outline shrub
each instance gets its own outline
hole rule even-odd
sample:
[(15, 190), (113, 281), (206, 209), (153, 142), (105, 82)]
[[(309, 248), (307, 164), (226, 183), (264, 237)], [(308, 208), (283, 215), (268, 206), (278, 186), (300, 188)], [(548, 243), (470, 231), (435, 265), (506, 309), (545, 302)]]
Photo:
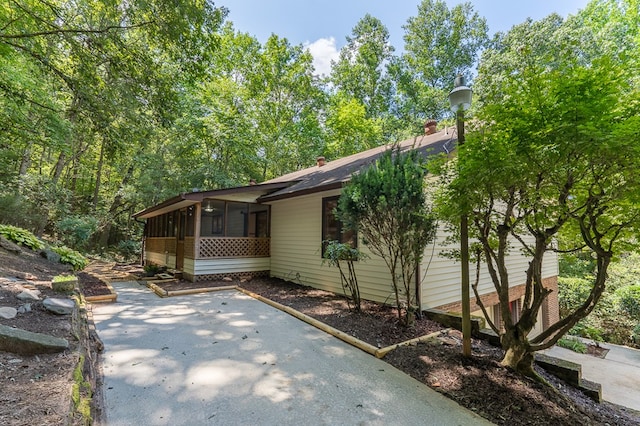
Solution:
[(98, 220), (90, 216), (68, 216), (57, 222), (56, 226), (56, 230), (58, 234), (58, 238), (65, 244), (76, 248), (87, 249), (90, 238), (95, 234), (98, 227)]
[[(0, 193), (0, 222), (7, 224), (11, 224), (33, 231), (40, 232), (45, 228), (47, 221), (47, 216), (28, 202), (18, 193), (13, 192), (11, 193)], [(30, 214), (24, 214), (27, 210)]]
[(564, 253), (559, 256), (559, 270), (560, 276), (585, 277), (593, 274), (595, 267), (595, 261), (588, 252), (580, 252), (576, 253)]
[(143, 267), (145, 274), (145, 276), (150, 277), (151, 277), (160, 272), (162, 268), (160, 266), (153, 263), (148, 263)]
[(575, 352), (585, 354), (583, 353), (587, 353), (587, 347), (584, 343), (577, 339), (568, 337), (560, 339), (557, 343), (557, 345), (564, 348), (569, 349)]
[[(354, 309), (357, 313), (361, 311), (361, 303), (360, 292), (354, 265), (354, 262), (364, 258), (364, 256), (357, 248), (353, 248), (348, 244), (335, 240), (323, 242), (326, 244), (323, 263), (327, 261), (330, 266), (334, 266), (338, 268), (340, 273), (341, 283), (343, 291), (348, 301), (352, 301), (354, 305)], [(347, 266), (347, 272), (343, 268), (343, 261)]]
[(136, 258), (140, 253), (141, 249), (141, 245), (140, 241), (128, 240), (123, 240), (118, 243), (116, 249), (119, 254), (126, 260), (131, 260)]
[(9, 225), (0, 225), (0, 235), (4, 236), (7, 239), (19, 245), (27, 247), (33, 250), (37, 250), (41, 249), (45, 246), (41, 241), (37, 239), (34, 234), (24, 229)]
[(52, 283), (52, 289), (57, 292), (62, 293), (69, 293), (73, 291), (77, 282), (77, 277), (73, 275), (58, 275), (53, 278)]
[(633, 319), (640, 320), (640, 284), (632, 285), (620, 288), (616, 290), (616, 295), (619, 301), (619, 308), (633, 318)]
[(632, 333), (632, 338), (633, 342), (637, 345), (640, 345), (640, 324), (639, 324), (635, 326)]
[(52, 247), (52, 250), (60, 255), (61, 257), (60, 263), (68, 264), (72, 266), (74, 270), (80, 270), (85, 268), (88, 263), (88, 259), (78, 252), (65, 246), (59, 246), (57, 247)]
[(572, 312), (584, 302), (590, 293), (592, 285), (591, 281), (587, 279), (578, 277), (559, 277), (558, 282), (558, 293), (561, 317), (566, 316), (568, 312)]

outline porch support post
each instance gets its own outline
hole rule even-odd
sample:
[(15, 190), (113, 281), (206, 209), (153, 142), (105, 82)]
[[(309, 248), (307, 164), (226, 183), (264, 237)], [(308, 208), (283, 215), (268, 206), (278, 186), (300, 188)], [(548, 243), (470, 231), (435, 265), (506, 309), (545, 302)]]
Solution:
[(195, 204), (195, 208), (194, 237), (194, 258), (199, 260), (200, 256), (200, 249), (201, 219), (201, 203)]

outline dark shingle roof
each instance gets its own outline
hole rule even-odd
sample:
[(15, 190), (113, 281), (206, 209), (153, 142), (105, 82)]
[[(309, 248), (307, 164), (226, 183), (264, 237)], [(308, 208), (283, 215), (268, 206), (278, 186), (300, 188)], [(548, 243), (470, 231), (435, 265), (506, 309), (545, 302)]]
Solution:
[[(294, 172), (263, 182), (263, 184), (290, 182), (290, 185), (260, 197), (259, 201), (264, 202), (293, 197), (302, 195), (341, 187), (354, 173), (372, 164), (380, 157), (383, 152), (392, 147), (392, 145), (386, 145), (328, 162), (323, 166), (315, 166)], [(451, 152), (455, 144), (454, 132), (444, 130), (431, 135), (423, 135), (397, 143), (403, 151), (413, 147), (426, 155), (432, 155)]]

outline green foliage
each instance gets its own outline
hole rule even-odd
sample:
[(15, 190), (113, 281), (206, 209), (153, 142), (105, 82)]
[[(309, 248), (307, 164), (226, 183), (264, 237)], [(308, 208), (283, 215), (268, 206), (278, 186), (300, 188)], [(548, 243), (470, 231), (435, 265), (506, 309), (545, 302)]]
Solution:
[(65, 217), (56, 223), (56, 229), (58, 238), (65, 244), (80, 249), (87, 249), (90, 239), (98, 229), (98, 220), (91, 216), (74, 216)]
[(400, 108), (407, 121), (420, 125), (427, 119), (443, 117), (449, 110), (447, 94), (453, 87), (453, 80), (457, 74), (464, 74), (468, 77), (480, 53), (488, 41), (488, 28), (485, 18), (480, 17), (470, 2), (455, 5), (450, 9), (444, 0), (422, 0), (418, 6), (418, 15), (408, 19), (405, 29), (405, 51), (400, 61), (396, 61), (393, 66), (399, 93), (403, 100)]
[(328, 159), (336, 159), (372, 148), (381, 140), (382, 128), (380, 121), (366, 117), (365, 106), (359, 100), (347, 97), (341, 92), (332, 97), (327, 114), (326, 122), (327, 128), (327, 143), (325, 153)]
[(562, 338), (558, 340), (557, 345), (564, 348), (569, 349), (575, 352), (584, 354), (587, 353), (587, 347), (584, 343), (577, 339), (573, 338)]
[(140, 255), (141, 249), (141, 242), (133, 240), (122, 240), (117, 244), (116, 249), (119, 254), (123, 257), (125, 261), (129, 261), (135, 259)]
[(60, 263), (67, 264), (71, 265), (74, 270), (81, 270), (85, 268), (89, 262), (88, 259), (78, 252), (65, 246), (57, 246), (50, 249), (55, 252), (61, 256)]
[[(366, 255), (361, 252), (357, 249), (346, 243), (342, 243), (336, 240), (323, 241), (324, 249), (323, 262), (328, 262), (330, 266), (337, 267), (340, 273), (341, 283), (343, 291), (348, 301), (353, 302), (355, 312), (361, 312), (361, 303), (360, 292), (354, 262), (365, 259)], [(347, 266), (347, 271), (342, 267), (343, 261)]]
[(4, 236), (7, 239), (19, 245), (27, 247), (33, 250), (38, 250), (43, 248), (44, 244), (39, 240), (30, 232), (24, 229), (9, 225), (0, 225), (0, 235)]
[(154, 263), (148, 262), (150, 263), (145, 264), (143, 268), (144, 272), (145, 272), (145, 276), (149, 276), (147, 277), (153, 276), (162, 271), (162, 267)]
[(593, 286), (592, 279), (587, 278), (564, 276), (560, 276), (558, 280), (558, 292), (560, 311), (561, 317), (565, 317), (579, 307), (589, 295)]
[(66, 275), (62, 274), (64, 275), (57, 275), (53, 278), (52, 282), (56, 283), (58, 282), (62, 282), (73, 281), (77, 280), (77, 277), (74, 275)]
[(619, 308), (633, 319), (640, 321), (640, 285), (636, 284), (620, 288), (616, 290), (615, 295), (619, 302)]
[(62, 293), (71, 293), (74, 289), (77, 282), (77, 277), (73, 275), (58, 275), (53, 277), (52, 284), (52, 288), (55, 292)]
[[(603, 294), (599, 303), (589, 317), (583, 318), (572, 328), (569, 333), (599, 341), (604, 341), (617, 344), (634, 345), (633, 336), (633, 329), (640, 318), (640, 287), (638, 283), (640, 279), (640, 265), (638, 261), (640, 257), (637, 253), (625, 253), (616, 259), (609, 268), (608, 285)], [(560, 314), (563, 318), (580, 307), (591, 290), (593, 281), (593, 277), (587, 268), (576, 267), (560, 268), (564, 275), (559, 278), (559, 294)], [(569, 265), (576, 265), (571, 260)], [(582, 264), (589, 265), (590, 261)]]
[[(354, 27), (351, 35), (346, 38), (347, 43), (340, 51), (338, 60), (333, 64), (329, 79), (335, 91), (331, 101), (334, 118), (328, 117), (327, 121), (329, 142), (359, 145), (363, 143), (358, 140), (364, 139), (367, 146), (376, 146), (387, 140), (393, 140), (393, 134), (397, 125), (392, 114), (393, 96), (393, 83), (387, 67), (393, 57), (394, 47), (390, 45), (388, 30), (379, 19), (367, 14)], [(356, 136), (356, 144), (349, 138), (349, 134)], [(353, 130), (346, 129), (349, 124), (355, 125)], [(331, 152), (325, 153), (330, 158)]]
[(344, 188), (338, 203), (338, 215), (343, 224), (359, 233), (363, 241), (374, 254), (383, 258), (391, 274), (391, 285), (395, 298), (399, 317), (408, 325), (412, 323), (415, 312), (418, 308), (413, 286), (416, 267), (421, 261), (426, 246), (435, 236), (436, 223), (428, 205), (425, 192), (425, 160), (420, 152), (412, 149), (406, 152), (401, 152), (400, 148), (386, 150), (372, 166), (353, 175), (350, 182)]
[(636, 345), (640, 346), (640, 324), (638, 324), (633, 328), (632, 335), (632, 340)]
[(595, 261), (591, 255), (587, 252), (579, 252), (575, 253), (563, 253), (558, 256), (559, 264), (559, 276), (582, 277), (589, 277), (594, 273), (595, 267)]
[[(530, 20), (514, 27), (506, 35), (500, 35), (483, 54), (474, 85), (474, 116), (464, 145), (459, 148), (457, 162), (451, 165), (452, 178), (446, 192), (439, 200), (449, 222), (455, 224), (463, 212), (469, 216), (472, 234), (482, 246), (482, 256), (503, 304), (509, 300), (510, 279), (507, 257), (514, 248), (528, 255), (530, 260), (527, 272), (527, 305), (517, 323), (513, 323), (507, 310), (503, 311), (505, 363), (526, 373), (520, 360), (529, 359), (532, 352), (546, 348), (601, 305), (608, 325), (612, 319), (611, 304), (605, 293), (609, 263), (636, 244), (640, 229), (640, 181), (638, 132), (640, 128), (640, 85), (635, 77), (638, 73), (637, 47), (622, 30), (616, 35), (624, 54), (601, 49), (597, 44), (603, 35), (587, 11), (565, 22), (556, 14), (536, 22)], [(558, 249), (565, 251), (583, 250), (596, 267), (591, 272), (577, 277), (591, 281), (588, 286), (576, 285), (569, 293), (577, 298), (588, 288), (587, 296), (558, 322), (530, 340), (527, 336), (548, 293), (542, 275), (544, 258)], [(624, 23), (612, 23), (619, 29), (626, 28)]]

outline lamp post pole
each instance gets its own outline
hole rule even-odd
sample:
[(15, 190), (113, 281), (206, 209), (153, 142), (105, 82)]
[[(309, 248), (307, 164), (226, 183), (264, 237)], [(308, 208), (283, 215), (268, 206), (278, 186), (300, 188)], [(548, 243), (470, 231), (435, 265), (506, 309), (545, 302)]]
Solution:
[[(467, 357), (471, 357), (471, 332), (470, 309), (469, 249), (468, 236), (468, 217), (466, 212), (462, 212), (460, 220), (460, 240), (461, 274), (461, 293), (462, 315), (463, 355)], [(454, 88), (449, 95), (452, 111), (456, 113), (456, 120), (458, 140), (458, 148), (464, 144), (464, 111), (470, 107), (472, 90), (464, 85), (464, 79), (460, 74), (455, 80)], [(460, 149), (457, 154), (460, 155)]]

